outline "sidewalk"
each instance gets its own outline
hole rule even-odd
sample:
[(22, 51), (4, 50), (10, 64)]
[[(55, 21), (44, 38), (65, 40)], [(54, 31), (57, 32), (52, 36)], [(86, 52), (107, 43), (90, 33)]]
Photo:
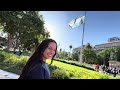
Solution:
[(0, 69), (0, 79), (18, 79), (19, 77), (19, 75), (9, 72), (5, 71)]

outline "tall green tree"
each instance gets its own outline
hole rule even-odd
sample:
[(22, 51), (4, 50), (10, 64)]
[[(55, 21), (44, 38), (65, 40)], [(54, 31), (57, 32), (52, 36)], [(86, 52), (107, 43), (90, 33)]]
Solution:
[(83, 62), (90, 63), (94, 63), (96, 60), (96, 54), (94, 50), (93, 50), (91, 45), (89, 44), (91, 43), (87, 43), (86, 47), (83, 49)]
[(70, 51), (71, 53), (72, 46), (73, 45), (69, 45)]
[(0, 21), (1, 25), (5, 28), (4, 29), (3, 31), (8, 33), (8, 50), (9, 48), (9, 44), (10, 40), (15, 39), (17, 46), (17, 47), (21, 46), (21, 47), (29, 50), (34, 47), (34, 48), (37, 47), (41, 40), (42, 39), (48, 38), (50, 36), (48, 31), (44, 28), (44, 21), (42, 15), (39, 14), (39, 11), (0, 11)]
[(72, 45), (69, 45), (70, 51), (70, 55), (68, 56), (71, 56), (71, 53)]
[(98, 60), (101, 60), (103, 64), (107, 65), (108, 66), (109, 66), (109, 62), (107, 62), (111, 59), (112, 59), (111, 53), (115, 54), (114, 53), (114, 49), (112, 48), (106, 48), (104, 49), (97, 54), (98, 57), (99, 55), (100, 59)]

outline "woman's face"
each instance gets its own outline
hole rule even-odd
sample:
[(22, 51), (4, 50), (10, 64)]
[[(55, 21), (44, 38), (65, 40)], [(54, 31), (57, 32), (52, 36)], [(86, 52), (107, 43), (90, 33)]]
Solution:
[(55, 42), (50, 42), (48, 46), (43, 53), (43, 60), (50, 59), (52, 59), (55, 54), (56, 50), (56, 46), (57, 47)]

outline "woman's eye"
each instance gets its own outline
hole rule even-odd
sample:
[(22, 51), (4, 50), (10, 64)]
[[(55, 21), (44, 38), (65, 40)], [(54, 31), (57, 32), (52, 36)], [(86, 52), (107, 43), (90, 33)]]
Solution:
[(49, 48), (47, 48), (51, 50), (53, 49)]

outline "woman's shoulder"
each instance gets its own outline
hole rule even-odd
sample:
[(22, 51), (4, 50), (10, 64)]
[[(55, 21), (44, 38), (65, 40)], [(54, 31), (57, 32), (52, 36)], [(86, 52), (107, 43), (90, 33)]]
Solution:
[(35, 64), (37, 65), (34, 66), (35, 69), (43, 69), (43, 64), (39, 62)]
[(46, 62), (38, 62), (40, 61), (36, 62), (32, 68), (32, 72), (39, 71), (43, 71), (47, 66)]
[(32, 68), (30, 73), (37, 73), (45, 71), (44, 70), (44, 69), (41, 63), (36, 63), (38, 64), (35, 64)]

